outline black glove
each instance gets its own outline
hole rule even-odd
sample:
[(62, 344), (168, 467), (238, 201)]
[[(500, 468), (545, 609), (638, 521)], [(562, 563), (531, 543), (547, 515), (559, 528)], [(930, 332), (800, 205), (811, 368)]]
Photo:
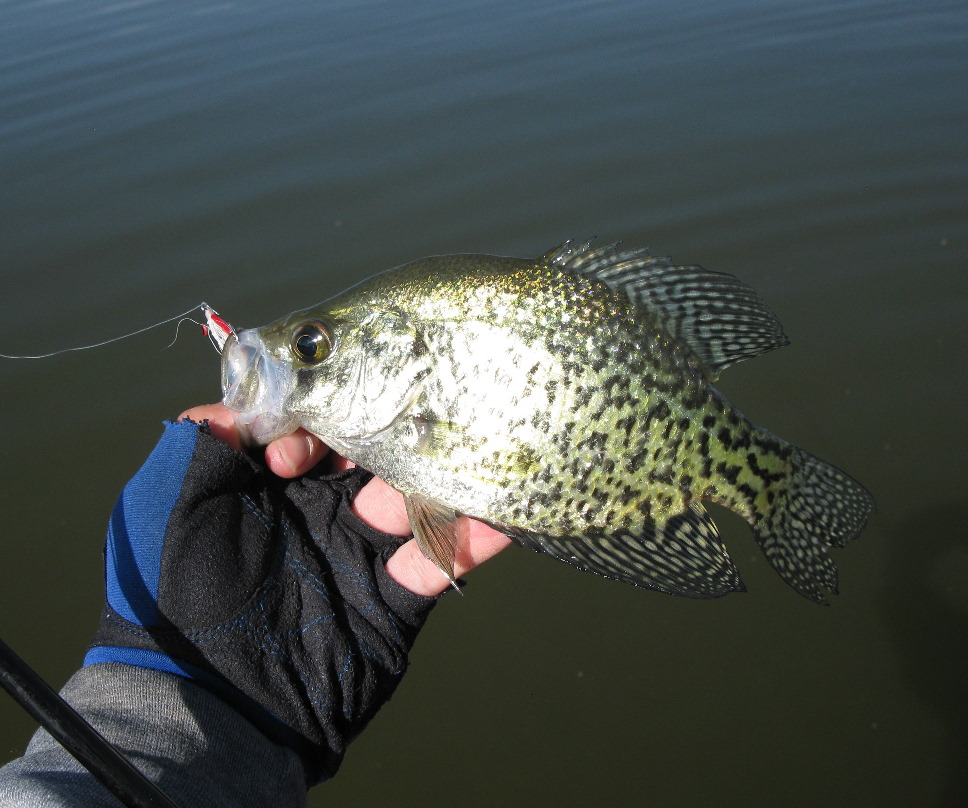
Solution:
[(414, 595), (388, 577), (383, 564), (404, 540), (372, 529), (352, 513), (349, 502), (370, 476), (358, 469), (332, 474), (313, 472), (291, 481), (278, 478), (249, 456), (236, 452), (210, 435), (206, 424), (167, 423), (160, 443), (122, 493), (110, 521), (106, 550), (107, 595), (99, 629), (84, 663), (121, 662), (183, 675), (216, 692), (274, 739), (299, 751), (311, 783), (334, 774), (347, 746), (391, 695), (407, 666), (408, 652), (435, 599)]

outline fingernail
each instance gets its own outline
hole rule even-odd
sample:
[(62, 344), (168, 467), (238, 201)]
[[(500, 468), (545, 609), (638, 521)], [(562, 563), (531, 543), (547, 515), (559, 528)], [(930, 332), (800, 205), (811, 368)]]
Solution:
[(313, 441), (308, 436), (298, 437), (293, 436), (282, 439), (279, 443), (278, 448), (281, 459), (294, 475), (302, 473), (306, 468), (308, 462), (312, 456), (314, 448)]

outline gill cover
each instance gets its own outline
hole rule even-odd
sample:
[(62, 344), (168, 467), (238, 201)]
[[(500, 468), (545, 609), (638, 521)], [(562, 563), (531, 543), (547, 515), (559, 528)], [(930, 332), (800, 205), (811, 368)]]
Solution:
[[(338, 344), (326, 358), (315, 366), (299, 369), (287, 408), (300, 424), (340, 451), (352, 453), (353, 447), (379, 442), (392, 427), (414, 407), (431, 366), (423, 338), (403, 312), (392, 309), (380, 308), (365, 313), (356, 322), (340, 322)], [(312, 325), (319, 320), (308, 320), (293, 333), (293, 351), (310, 353), (312, 347), (306, 339), (300, 351), (298, 343), (306, 328), (314, 340)]]

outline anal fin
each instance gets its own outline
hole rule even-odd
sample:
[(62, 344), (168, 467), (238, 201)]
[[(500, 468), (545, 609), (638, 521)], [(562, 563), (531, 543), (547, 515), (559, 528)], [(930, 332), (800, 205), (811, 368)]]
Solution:
[(623, 531), (600, 535), (555, 537), (518, 530), (507, 531), (522, 545), (547, 553), (580, 569), (635, 585), (673, 594), (695, 598), (714, 598), (736, 591), (746, 591), (737, 570), (729, 557), (710, 516), (701, 503), (693, 502), (682, 512), (638, 535)]

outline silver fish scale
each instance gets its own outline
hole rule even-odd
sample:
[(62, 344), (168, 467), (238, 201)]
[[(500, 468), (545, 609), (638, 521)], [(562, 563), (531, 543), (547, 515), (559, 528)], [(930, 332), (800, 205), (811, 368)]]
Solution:
[[(633, 458), (647, 454), (648, 434), (641, 429), (641, 404), (661, 386), (671, 390), (682, 386), (682, 374), (670, 373), (661, 381), (652, 373), (640, 327), (623, 327), (624, 321), (637, 326), (634, 307), (623, 296), (560, 272), (536, 285), (531, 272), (516, 301), (507, 301), (486, 319), (455, 323), (440, 320), (438, 311), (421, 311), (422, 332), (436, 365), (415, 405), (437, 432), (422, 449), (437, 456), (453, 475), (486, 479), (494, 495), (483, 517), (501, 524), (526, 524), (533, 530), (567, 536), (591, 528), (639, 527), (643, 522), (641, 486), (637, 485), (641, 472), (611, 458)], [(449, 503), (468, 513), (475, 509), (468, 503)], [(654, 341), (661, 350), (662, 338), (656, 331)], [(674, 457), (662, 457), (668, 465)]]
[[(449, 474), (419, 487), (459, 510), (507, 530), (522, 543), (599, 574), (664, 591), (707, 597), (743, 588), (739, 577), (704, 510), (686, 511), (696, 488), (708, 499), (722, 499), (714, 472), (690, 462), (700, 442), (683, 440), (693, 423), (688, 412), (709, 404), (721, 416), (722, 404), (712, 396), (693, 354), (667, 335), (625, 296), (567, 274), (555, 275), (521, 298), (521, 306), (503, 305), (499, 325), (508, 343), (504, 350), (482, 350), (480, 327), (449, 323), (425, 329), (438, 365), (418, 403), (431, 422), (490, 425), (482, 429), (442, 430), (450, 438), (422, 451), (437, 454)], [(486, 480), (487, 502), (459, 499), (469, 477)], [(536, 352), (551, 358), (532, 364)]]

